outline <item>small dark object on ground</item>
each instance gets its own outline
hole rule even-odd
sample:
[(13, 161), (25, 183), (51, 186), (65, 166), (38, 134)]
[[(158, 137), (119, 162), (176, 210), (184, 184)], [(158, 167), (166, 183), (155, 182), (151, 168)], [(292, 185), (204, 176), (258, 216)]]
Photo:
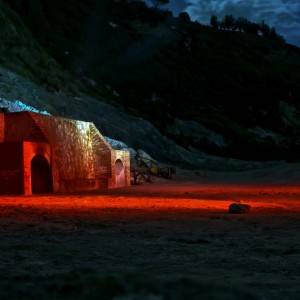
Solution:
[(229, 209), (229, 213), (232, 214), (240, 214), (249, 213), (251, 208), (251, 206), (246, 204), (236, 203), (232, 203), (231, 205), (230, 203)]

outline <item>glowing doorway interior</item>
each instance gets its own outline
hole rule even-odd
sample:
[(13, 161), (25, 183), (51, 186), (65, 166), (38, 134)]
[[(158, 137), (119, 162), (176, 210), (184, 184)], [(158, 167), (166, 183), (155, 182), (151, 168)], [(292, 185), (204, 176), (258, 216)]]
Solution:
[(118, 159), (115, 164), (116, 183), (116, 187), (124, 187), (126, 185), (125, 176), (125, 169), (123, 164), (121, 160)]

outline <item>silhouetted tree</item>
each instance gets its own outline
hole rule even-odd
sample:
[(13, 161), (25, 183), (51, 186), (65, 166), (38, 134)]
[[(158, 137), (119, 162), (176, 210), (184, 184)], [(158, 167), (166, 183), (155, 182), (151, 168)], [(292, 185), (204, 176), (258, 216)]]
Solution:
[(266, 21), (262, 21), (260, 25), (260, 30), (263, 36), (270, 36), (271, 28), (264, 22)]
[(179, 19), (184, 22), (189, 22), (190, 21), (190, 17), (188, 13), (186, 12), (181, 12), (179, 15)]
[(273, 26), (270, 30), (270, 35), (268, 36), (272, 39), (277, 40), (283, 42), (285, 42), (285, 39), (280, 35), (279, 35), (274, 27)]
[(214, 29), (218, 29), (219, 28), (219, 24), (218, 17), (214, 15), (212, 15), (210, 20), (210, 24)]
[(255, 23), (251, 22), (247, 20), (247, 21), (244, 25), (244, 32), (252, 34), (258, 35), (259, 29), (259, 25)]
[(246, 18), (240, 17), (238, 18), (237, 18), (235, 22), (236, 30), (240, 31), (240, 32), (244, 31), (245, 24), (249, 21)]
[(224, 18), (222, 24), (223, 22), (223, 26), (225, 29), (229, 29), (233, 30), (235, 25), (235, 18), (231, 15), (226, 15)]

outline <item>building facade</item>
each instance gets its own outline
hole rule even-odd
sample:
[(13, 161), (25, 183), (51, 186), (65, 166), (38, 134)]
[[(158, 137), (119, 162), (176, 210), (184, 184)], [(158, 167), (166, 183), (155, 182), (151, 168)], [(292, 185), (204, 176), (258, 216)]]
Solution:
[(126, 151), (114, 150), (106, 141), (93, 123), (49, 116), (28, 112), (19, 113), (0, 113), (0, 194), (23, 194), (28, 195), (46, 193), (70, 193), (88, 191), (95, 191), (107, 188), (130, 186), (130, 154)]

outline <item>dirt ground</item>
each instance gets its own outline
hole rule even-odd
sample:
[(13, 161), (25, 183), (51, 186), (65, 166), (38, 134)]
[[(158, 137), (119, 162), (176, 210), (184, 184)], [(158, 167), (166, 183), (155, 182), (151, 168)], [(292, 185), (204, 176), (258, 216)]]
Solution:
[[(144, 299), (148, 300), (171, 299), (299, 299), (300, 289), (300, 187), (293, 185), (242, 185), (175, 182), (147, 185), (86, 195), (17, 197), (1, 197), (0, 204), (0, 299)], [(243, 215), (231, 215), (227, 213), (228, 205), (234, 201), (241, 201), (252, 206), (251, 213)]]

